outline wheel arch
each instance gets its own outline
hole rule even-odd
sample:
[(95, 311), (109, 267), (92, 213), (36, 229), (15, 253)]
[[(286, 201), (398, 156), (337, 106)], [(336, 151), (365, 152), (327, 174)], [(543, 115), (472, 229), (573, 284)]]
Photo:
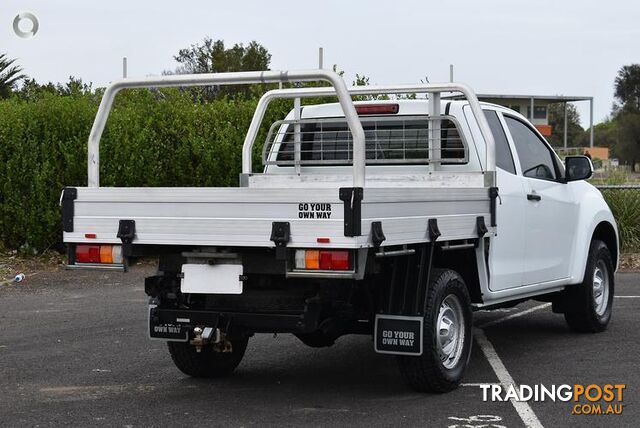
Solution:
[(476, 252), (475, 248), (467, 248), (448, 251), (443, 251), (441, 246), (435, 255), (434, 267), (445, 269), (451, 269), (461, 276), (468, 290), (472, 303), (482, 303), (482, 294), (476, 256)]
[(608, 246), (611, 253), (614, 264), (614, 271), (617, 270), (619, 253), (619, 240), (615, 221), (612, 215), (609, 211), (601, 211), (592, 218), (590, 222), (583, 222), (578, 226), (571, 259), (570, 280), (569, 284), (579, 284), (583, 282), (590, 244), (594, 239), (600, 239)]
[(570, 265), (569, 272), (568, 284), (579, 284), (583, 282), (590, 244), (593, 239), (600, 239), (609, 247), (616, 270), (618, 265), (619, 249), (619, 237), (615, 219), (610, 208), (599, 190), (585, 182), (579, 181), (567, 184), (574, 187), (574, 193), (577, 199), (579, 207), (575, 222), (573, 247), (571, 253), (567, 255), (567, 261)]
[(618, 264), (619, 252), (619, 245), (618, 238), (615, 227), (608, 221), (600, 221), (595, 228), (592, 235), (591, 241), (596, 240), (596, 239), (604, 242), (607, 246), (610, 252), (615, 265), (614, 267), (617, 271)]

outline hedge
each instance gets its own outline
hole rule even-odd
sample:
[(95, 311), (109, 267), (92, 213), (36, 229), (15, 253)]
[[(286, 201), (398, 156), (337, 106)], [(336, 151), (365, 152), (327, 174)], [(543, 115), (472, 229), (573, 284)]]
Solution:
[[(117, 97), (101, 142), (101, 184), (107, 186), (235, 186), (241, 166), (241, 147), (258, 98), (242, 99), (222, 99), (205, 102), (198, 99), (195, 92), (173, 89), (158, 91), (143, 90), (124, 92)], [(0, 243), (6, 247), (34, 253), (50, 248), (61, 248), (61, 212), (58, 205), (61, 189), (65, 186), (86, 186), (86, 142), (102, 94), (80, 94), (65, 96), (46, 93), (31, 102), (16, 98), (0, 101)], [(640, 190), (629, 192), (603, 192), (617, 219), (625, 252), (640, 250)], [(268, 111), (264, 124), (282, 118), (291, 107), (290, 103), (282, 101), (273, 104)], [(258, 139), (264, 139), (265, 128)]]
[[(258, 99), (223, 99), (206, 102), (196, 99), (193, 92), (172, 89), (159, 91), (138, 90), (120, 93), (117, 97), (101, 141), (101, 186), (237, 186), (241, 165), (241, 147)], [(0, 101), (0, 240), (6, 248), (18, 248), (25, 252), (40, 252), (48, 248), (61, 248), (60, 191), (65, 186), (86, 186), (86, 146), (89, 133), (101, 96), (97, 94), (66, 96), (44, 94), (35, 101), (27, 101), (16, 98)], [(284, 117), (290, 106), (284, 101), (269, 108), (265, 123)]]
[(617, 223), (621, 247), (624, 252), (636, 252), (640, 251), (640, 188), (626, 187), (614, 188), (600, 189), (603, 195), (612, 211)]

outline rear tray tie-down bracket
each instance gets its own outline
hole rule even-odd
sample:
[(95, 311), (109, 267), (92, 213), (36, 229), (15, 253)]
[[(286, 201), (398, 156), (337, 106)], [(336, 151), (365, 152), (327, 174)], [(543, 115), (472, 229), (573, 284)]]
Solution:
[(121, 239), (122, 245), (122, 250), (123, 256), (127, 257), (132, 255), (132, 243), (136, 236), (135, 225), (135, 220), (119, 220), (118, 232), (117, 233), (117, 238)]
[(60, 202), (62, 207), (62, 212), (63, 232), (74, 232), (74, 203), (77, 198), (78, 193), (76, 188), (69, 187), (65, 187), (61, 196)]
[(486, 225), (485, 221), (484, 216), (480, 216), (476, 217), (476, 226), (478, 238), (481, 238), (485, 236), (489, 231)]
[(371, 229), (372, 243), (374, 244), (374, 248), (378, 249), (382, 243), (387, 239), (383, 231), (382, 225), (382, 221), (375, 221), (371, 223)]
[(290, 239), (290, 222), (272, 222), (272, 228), (270, 240), (273, 241), (276, 247), (276, 260), (286, 260), (286, 247)]
[(428, 260), (426, 260), (426, 267), (422, 263), (422, 268), (426, 270), (424, 282), (420, 281), (417, 287), (416, 298), (416, 305), (418, 305), (420, 301), (420, 297), (421, 285), (424, 284), (423, 301), (421, 306), (416, 308), (419, 315), (420, 314), (426, 314), (426, 310), (428, 295), (428, 289), (430, 282), (433, 264), (434, 254), (437, 239), (441, 236), (441, 233), (438, 226), (437, 219), (433, 218), (428, 220), (427, 228), (430, 240)]
[(353, 187), (351, 188), (339, 188), (339, 199), (343, 201), (344, 209), (344, 236), (351, 237), (361, 236), (361, 203), (363, 199), (363, 187)]

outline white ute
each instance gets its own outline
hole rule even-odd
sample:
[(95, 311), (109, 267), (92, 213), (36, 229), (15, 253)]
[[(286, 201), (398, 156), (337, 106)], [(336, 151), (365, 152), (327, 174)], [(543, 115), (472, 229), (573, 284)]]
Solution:
[[(230, 374), (241, 361), (250, 337), (256, 333), (292, 333), (310, 347), (331, 346), (342, 334), (371, 334), (376, 352), (396, 355), (403, 379), (416, 390), (442, 392), (456, 388), (464, 375), (471, 351), (473, 310), (511, 306), (530, 298), (553, 303), (553, 312), (562, 313), (573, 331), (598, 332), (605, 329), (611, 317), (619, 245), (616, 223), (600, 192), (585, 181), (593, 172), (588, 157), (566, 157), (564, 165), (538, 131), (522, 115), (501, 106), (480, 103), (470, 87), (456, 83), (354, 87), (348, 88), (335, 72), (316, 70), (182, 75), (120, 80), (107, 87), (88, 141), (88, 187), (67, 187), (62, 194), (64, 240), (69, 246), (69, 268), (126, 268), (129, 257), (152, 255), (159, 257), (158, 273), (144, 281), (149, 299), (149, 336), (167, 342), (175, 366), (190, 376), (215, 377)], [(332, 86), (270, 90), (260, 100), (244, 141), (242, 171), (239, 188), (107, 188), (99, 184), (99, 143), (115, 94), (125, 88), (319, 81), (326, 81)], [(294, 108), (286, 118), (271, 125), (263, 144), (255, 145), (268, 103), (281, 98), (294, 99)], [(339, 103), (303, 105), (302, 99), (333, 96)], [(378, 95), (417, 94), (416, 99), (378, 99)], [(253, 172), (254, 157), (261, 152), (263, 172)]]

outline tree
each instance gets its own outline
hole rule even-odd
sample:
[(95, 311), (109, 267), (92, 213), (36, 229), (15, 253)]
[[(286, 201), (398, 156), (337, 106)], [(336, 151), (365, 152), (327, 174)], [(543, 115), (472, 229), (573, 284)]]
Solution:
[(38, 84), (35, 79), (29, 78), (25, 78), (23, 82), (18, 89), (14, 91), (15, 95), (20, 98), (27, 101), (34, 101), (40, 99), (46, 94), (51, 94), (61, 96), (79, 96), (93, 94), (92, 84), (83, 82), (81, 78), (76, 78), (70, 75), (68, 82), (64, 84), (50, 82), (46, 84)]
[(618, 143), (616, 146), (616, 153), (622, 159), (631, 165), (632, 170), (635, 169), (635, 165), (640, 158), (640, 112), (627, 112), (617, 117), (619, 137)]
[(13, 65), (16, 59), (10, 59), (4, 54), (0, 54), (0, 98), (7, 98), (11, 93), (15, 86), (21, 79), (25, 78), (25, 74), (21, 74), (22, 70), (19, 66)]
[(624, 65), (618, 72), (614, 82), (614, 96), (619, 104), (615, 104), (613, 110), (614, 119), (617, 129), (617, 140), (615, 149), (616, 155), (620, 157), (623, 161), (630, 164), (633, 170), (640, 159), (640, 64)]
[[(180, 64), (174, 72), (178, 74), (195, 73), (212, 73), (246, 71), (262, 71), (269, 70), (271, 55), (265, 47), (255, 41), (250, 42), (247, 46), (241, 44), (235, 44), (230, 48), (226, 48), (223, 40), (213, 40), (208, 36), (200, 43), (194, 44), (187, 48), (181, 49), (173, 58)], [(251, 87), (243, 86), (224, 86), (204, 89), (202, 93), (208, 98), (227, 95), (234, 96), (240, 94), (247, 95), (251, 94)]]
[(92, 83), (84, 83), (81, 78), (75, 78), (74, 76), (70, 76), (68, 82), (63, 85), (59, 83), (56, 86), (57, 91), (60, 95), (65, 96), (78, 96), (90, 94), (92, 93)]
[[(371, 95), (366, 95), (354, 96), (351, 98), (355, 101), (363, 101), (382, 100), (386, 100), (390, 99), (389, 95), (385, 94), (373, 94)], [(370, 86), (370, 78), (364, 74), (360, 74), (356, 73), (355, 79), (352, 83), (353, 86)], [(343, 72), (339, 75), (343, 76)], [(334, 69), (335, 72), (335, 66)]]
[[(618, 122), (607, 117), (604, 121), (598, 124), (594, 125), (594, 145), (601, 147), (608, 147), (610, 150), (609, 154), (610, 158), (621, 156), (617, 153), (617, 144), (619, 131), (618, 130)], [(586, 147), (589, 146), (590, 138), (590, 129), (586, 129), (578, 139), (578, 146)]]
[[(548, 138), (549, 143), (555, 147), (560, 147), (564, 145), (564, 103), (554, 103), (548, 105), (548, 122), (552, 130), (552, 134)], [(567, 103), (567, 140), (569, 148), (580, 144), (579, 138), (584, 131), (580, 124), (580, 116), (574, 104)]]
[(619, 71), (614, 83), (614, 97), (620, 102), (622, 111), (640, 111), (640, 64), (624, 65)]

